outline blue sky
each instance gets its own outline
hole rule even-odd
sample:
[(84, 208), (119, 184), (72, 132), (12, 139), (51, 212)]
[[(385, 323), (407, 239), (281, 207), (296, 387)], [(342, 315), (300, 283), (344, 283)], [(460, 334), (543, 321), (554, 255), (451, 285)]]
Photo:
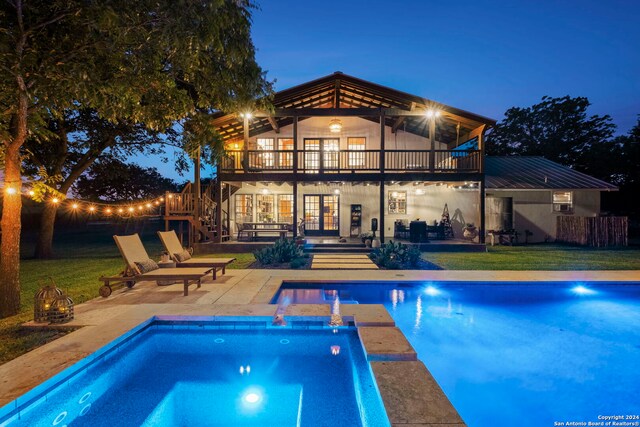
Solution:
[[(539, 101), (542, 96), (587, 96), (592, 103), (591, 114), (610, 114), (620, 133), (626, 133), (635, 123), (640, 111), (640, 1), (549, 0), (527, 1), (411, 1), (345, 0), (341, 1), (263, 0), (254, 14), (253, 36), (259, 62), (279, 90), (338, 71), (500, 120), (505, 110), (512, 106), (528, 106)], [(177, 178), (171, 167), (150, 159), (143, 159), (143, 163), (156, 166), (166, 175)]]

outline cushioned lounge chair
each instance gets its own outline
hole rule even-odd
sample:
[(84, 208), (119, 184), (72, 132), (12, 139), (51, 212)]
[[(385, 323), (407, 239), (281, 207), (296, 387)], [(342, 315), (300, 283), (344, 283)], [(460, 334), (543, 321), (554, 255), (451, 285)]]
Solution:
[[(126, 264), (125, 269), (120, 275), (108, 277), (104, 276), (99, 279), (105, 283), (100, 289), (100, 295), (104, 297), (109, 296), (112, 291), (112, 283), (119, 284), (124, 284), (132, 288), (137, 282), (144, 281), (181, 281), (184, 286), (184, 295), (188, 296), (188, 285), (196, 283), (198, 288), (201, 286), (201, 280), (210, 272), (215, 269), (213, 267), (195, 266), (188, 268), (157, 268), (150, 271), (145, 271), (146, 264), (149, 264), (150, 258), (143, 245), (138, 234), (124, 236), (113, 236), (116, 244)], [(151, 261), (151, 265), (155, 264)]]
[[(178, 267), (213, 267), (213, 277), (216, 278), (216, 271), (220, 270), (221, 274), (225, 274), (226, 268), (230, 263), (234, 262), (237, 258), (217, 258), (213, 257), (201, 258), (191, 258), (188, 250), (184, 249), (174, 230), (166, 231), (167, 232), (158, 231), (158, 235), (170, 257), (176, 263)], [(180, 255), (184, 255), (189, 254), (187, 259), (183, 259)]]

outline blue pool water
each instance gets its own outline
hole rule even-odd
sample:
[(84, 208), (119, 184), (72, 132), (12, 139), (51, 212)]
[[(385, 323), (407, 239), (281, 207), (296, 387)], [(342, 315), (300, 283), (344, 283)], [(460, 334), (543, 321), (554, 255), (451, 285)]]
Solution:
[(328, 329), (315, 324), (284, 328), (272, 328), (263, 323), (161, 323), (155, 322), (88, 363), (61, 373), (31, 396), (32, 403), (17, 401), (18, 409), (3, 408), (4, 416), (0, 415), (0, 426), (299, 426), (390, 426), (377, 388), (356, 331), (352, 328)]
[(640, 414), (640, 286), (627, 285), (529, 284), (447, 284), (425, 283), (401, 284), (311, 284), (285, 283), (273, 300), (282, 303), (311, 303), (332, 302), (337, 293), (343, 303), (383, 303), (448, 397), (470, 427), (530, 426), (535, 427), (553, 426), (555, 422), (596, 422), (600, 416)]

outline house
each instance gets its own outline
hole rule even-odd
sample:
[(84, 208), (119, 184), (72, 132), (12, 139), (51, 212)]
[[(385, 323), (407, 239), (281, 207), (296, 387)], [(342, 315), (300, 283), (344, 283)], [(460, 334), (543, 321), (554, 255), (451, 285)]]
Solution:
[[(484, 239), (484, 179), (484, 134), (495, 120), (337, 72), (277, 93), (274, 100), (275, 109), (270, 112), (248, 112), (221, 114), (214, 121), (225, 143), (228, 156), (219, 164), (217, 186), (212, 193), (216, 199), (217, 218), (223, 218), (217, 225), (216, 236), (223, 236), (225, 228), (232, 235), (247, 223), (295, 223), (303, 217), (306, 236), (355, 236), (370, 229), (372, 219), (377, 219), (379, 236), (384, 239), (393, 237), (395, 220), (408, 222), (418, 219), (430, 224), (441, 220), (446, 205), (450, 215), (454, 235), (461, 236), (466, 223), (475, 223), (480, 231), (480, 240)], [(358, 215), (361, 223), (351, 221)]]
[(557, 217), (562, 216), (571, 216), (594, 217), (600, 215), (600, 195), (602, 191), (618, 191), (617, 187), (611, 184), (538, 156), (524, 157), (515, 156), (503, 157), (486, 156), (485, 161), (486, 204), (486, 229), (514, 229), (522, 236), (527, 236), (529, 242), (553, 241), (556, 237)]
[[(475, 242), (484, 243), (487, 230), (516, 229), (531, 242), (553, 239), (555, 235), (555, 217), (559, 215), (596, 216), (599, 212), (599, 191), (614, 190), (613, 186), (541, 158), (509, 158), (485, 157), (484, 133), (496, 123), (493, 119), (337, 72), (330, 75), (275, 93), (273, 111), (247, 111), (216, 114), (214, 123), (225, 144), (226, 154), (217, 167), (217, 178), (200, 199), (184, 194), (168, 195), (165, 220), (189, 217), (191, 211), (201, 212), (191, 226), (216, 243), (228, 239), (298, 234), (296, 224), (303, 219), (305, 236), (357, 236), (372, 229), (372, 221), (377, 222), (377, 232), (382, 241), (394, 238), (401, 225), (411, 229), (411, 223), (429, 228), (448, 217), (447, 237), (461, 239), (467, 224), (476, 225)], [(203, 218), (221, 218), (204, 227)]]

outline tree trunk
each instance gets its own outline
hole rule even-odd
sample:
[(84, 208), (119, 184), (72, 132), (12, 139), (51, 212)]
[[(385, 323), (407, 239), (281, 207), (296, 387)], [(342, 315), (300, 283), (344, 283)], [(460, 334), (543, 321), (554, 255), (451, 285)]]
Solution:
[[(0, 318), (4, 318), (18, 313), (20, 308), (20, 284), (19, 280), (20, 264), (20, 239), (21, 229), (22, 189), (20, 148), (26, 139), (27, 133), (28, 98), (25, 90), (19, 90), (18, 95), (18, 108), (12, 122), (11, 141), (3, 141), (5, 146), (5, 193), (3, 203), (2, 217), (0, 221), (0, 227), (2, 231), (0, 246)], [(9, 187), (16, 190), (13, 195), (6, 192)]]
[(38, 259), (48, 259), (53, 257), (53, 251), (52, 246), (53, 240), (54, 228), (58, 206), (51, 203), (46, 203), (42, 212), (40, 220), (40, 228), (34, 256)]

